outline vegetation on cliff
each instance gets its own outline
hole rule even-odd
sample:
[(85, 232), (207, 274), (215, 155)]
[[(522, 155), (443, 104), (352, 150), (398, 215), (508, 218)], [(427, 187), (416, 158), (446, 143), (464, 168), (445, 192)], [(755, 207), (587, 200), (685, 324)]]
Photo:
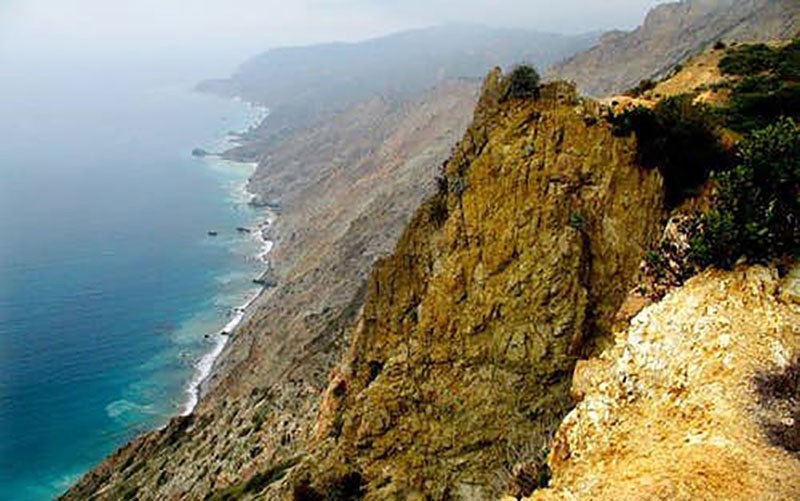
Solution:
[[(719, 61), (720, 74), (733, 76), (717, 86), (730, 89), (726, 101), (712, 105), (699, 101), (697, 91), (665, 97), (653, 106), (637, 105), (611, 117), (618, 135), (636, 133), (640, 162), (645, 166), (658, 167), (664, 176), (668, 199), (674, 207), (690, 196), (695, 196), (712, 176), (710, 208), (696, 215), (689, 231), (691, 248), (686, 256), (691, 261), (687, 266), (700, 268), (710, 265), (729, 268), (742, 256), (759, 263), (794, 256), (800, 251), (800, 130), (795, 120), (800, 118), (800, 82), (797, 74), (800, 38), (785, 45), (772, 47), (763, 44), (743, 45), (729, 49)], [(724, 147), (724, 137), (744, 132), (744, 140)], [(657, 269), (664, 260), (655, 252), (649, 260), (650, 266)]]
[(721, 112), (725, 126), (741, 133), (745, 133), (768, 126), (780, 117), (800, 117), (800, 36), (792, 42), (782, 47), (773, 47), (763, 44), (744, 45), (730, 49), (718, 64), (722, 74), (742, 77), (733, 86), (729, 103)]
[(693, 257), (702, 265), (712, 264), (730, 269), (740, 257), (744, 256), (755, 262), (767, 263), (777, 258), (797, 256), (800, 252), (800, 126), (789, 117), (751, 134), (739, 147), (741, 159), (736, 167), (719, 175), (712, 208), (702, 216), (699, 234), (692, 242)]
[(726, 158), (718, 138), (715, 125), (708, 106), (694, 102), (694, 96), (686, 93), (661, 100), (652, 108), (637, 106), (617, 116), (612, 116), (615, 133), (623, 136), (635, 132), (637, 138), (638, 160), (643, 166), (659, 169), (664, 177), (667, 200), (674, 207), (688, 196), (695, 194), (697, 189), (707, 180), (710, 172), (719, 170), (725, 166)]
[(512, 69), (506, 79), (508, 87), (507, 96), (512, 99), (526, 99), (538, 97), (541, 79), (538, 72), (534, 67), (527, 65), (518, 65)]

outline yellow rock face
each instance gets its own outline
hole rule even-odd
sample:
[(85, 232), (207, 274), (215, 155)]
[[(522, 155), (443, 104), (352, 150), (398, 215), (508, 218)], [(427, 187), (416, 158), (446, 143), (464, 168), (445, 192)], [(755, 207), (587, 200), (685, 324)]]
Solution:
[(629, 329), (616, 335), (616, 343), (596, 360), (581, 364), (575, 374), (575, 393), (584, 398), (563, 422), (557, 434), (550, 457), (553, 476), (550, 489), (536, 492), (532, 500), (586, 499), (597, 500), (650, 499), (690, 500), (715, 499), (779, 500), (800, 499), (800, 457), (769, 438), (768, 426), (797, 427), (791, 405), (767, 404), (757, 381), (782, 372), (800, 355), (800, 306), (795, 300), (800, 292), (800, 266), (782, 279), (764, 267), (749, 267), (730, 272), (711, 271), (696, 277), (657, 304), (647, 307), (633, 320)]
[(634, 281), (643, 252), (658, 234), (662, 210), (661, 175), (636, 166), (634, 139), (614, 137), (595, 103), (579, 99), (573, 87), (565, 84), (547, 85), (538, 100), (501, 102), (502, 83), (497, 72), (488, 79), (473, 125), (444, 168), (447, 187), (419, 209), (393, 255), (379, 262), (374, 272), (359, 325), (351, 337), (352, 345), (326, 396), (310, 458), (293, 473), (292, 482), (304, 476), (321, 492), (348, 472), (359, 471), (366, 483), (366, 499), (408, 499), (424, 494), (429, 499), (487, 499), (500, 491), (503, 472), (515, 459), (509, 451), (526, 449), (535, 430), (555, 426), (572, 406), (569, 389), (573, 365), (586, 346), (609, 332), (613, 316)]

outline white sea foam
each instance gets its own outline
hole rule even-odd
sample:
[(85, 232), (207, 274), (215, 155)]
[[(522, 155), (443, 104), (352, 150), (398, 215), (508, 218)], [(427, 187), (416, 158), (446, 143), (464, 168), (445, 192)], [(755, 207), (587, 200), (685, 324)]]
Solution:
[(190, 383), (187, 389), (188, 398), (184, 406), (183, 412), (181, 414), (185, 416), (191, 414), (199, 401), (199, 389), (201, 384), (210, 374), (216, 360), (222, 352), (227, 342), (228, 337), (218, 333), (213, 350), (203, 356), (196, 365), (196, 372), (195, 376)]
[[(204, 355), (195, 365), (195, 375), (189, 384), (186, 391), (188, 396), (183, 408), (181, 415), (186, 416), (192, 413), (199, 401), (201, 385), (211, 374), (217, 360), (223, 352), (230, 336), (234, 335), (236, 329), (244, 319), (250, 306), (259, 298), (265, 287), (261, 287), (242, 305), (231, 310), (230, 319), (220, 332), (213, 335), (214, 341), (214, 346), (212, 350)], [(274, 214), (268, 212), (265, 221), (259, 224), (256, 231), (252, 231), (250, 235), (261, 242), (261, 249), (257, 256), (258, 260), (269, 264), (268, 256), (274, 246), (273, 242), (267, 239), (265, 229), (274, 222)], [(242, 200), (251, 201), (253, 194), (247, 191), (246, 182), (241, 188), (242, 192)]]
[[(217, 360), (222, 353), (229, 339), (244, 319), (250, 306), (258, 299), (265, 288), (261, 287), (242, 305), (231, 310), (229, 320), (222, 330), (213, 335), (214, 347), (195, 364), (195, 375), (189, 384), (186, 390), (188, 397), (183, 409), (182, 416), (191, 414), (199, 401), (201, 385), (211, 374)], [(266, 210), (265, 218), (249, 235), (260, 242), (260, 249), (254, 258), (261, 262), (269, 264), (268, 256), (273, 247), (273, 242), (267, 239), (266, 229), (273, 224), (275, 215)], [(248, 190), (248, 181), (231, 187), (231, 199), (237, 206), (237, 210), (245, 210), (256, 196)], [(244, 162), (221, 161), (217, 159), (209, 159), (208, 166), (215, 169), (249, 169), (254, 173), (258, 163)], [(254, 112), (253, 123), (258, 124), (269, 115), (270, 110), (248, 102)], [(222, 149), (236, 145), (236, 139), (229, 136), (224, 140), (224, 144), (220, 145)]]
[(152, 405), (143, 405), (124, 399), (120, 399), (107, 405), (105, 409), (108, 416), (113, 419), (125, 419), (130, 413), (143, 414), (149, 414), (153, 412)]

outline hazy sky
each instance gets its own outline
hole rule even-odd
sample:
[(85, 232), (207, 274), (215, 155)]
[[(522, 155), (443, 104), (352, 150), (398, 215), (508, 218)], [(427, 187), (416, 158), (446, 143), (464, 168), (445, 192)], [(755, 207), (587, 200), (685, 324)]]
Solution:
[(639, 24), (648, 9), (660, 2), (656, 0), (282, 0), (0, 0), (0, 49), (65, 55), (109, 51), (182, 52), (195, 49), (248, 54), (276, 45), (297, 44), (336, 40), (357, 40), (407, 28), (451, 22), (470, 22), (501, 26), (524, 27), (550, 31), (577, 32), (617, 27), (628, 28)]

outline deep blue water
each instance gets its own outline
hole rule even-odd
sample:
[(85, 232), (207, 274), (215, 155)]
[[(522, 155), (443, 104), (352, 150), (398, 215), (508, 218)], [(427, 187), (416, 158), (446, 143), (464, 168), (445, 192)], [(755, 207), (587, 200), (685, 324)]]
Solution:
[[(186, 388), (199, 358), (213, 347), (204, 334), (217, 332), (226, 322), (231, 307), (241, 304), (254, 288), (249, 281), (261, 267), (253, 258), (260, 244), (234, 230), (239, 225), (252, 225), (261, 216), (235, 193), (249, 176), (251, 167), (191, 157), (192, 147), (220, 148), (228, 130), (242, 130), (256, 119), (257, 111), (238, 103), (191, 92), (192, 85), (203, 75), (168, 64), (89, 63), (5, 69), (0, 91), (0, 499), (51, 499), (94, 464), (138, 432), (161, 425), (186, 402)], [(207, 231), (218, 230), (219, 237), (208, 237)]]

